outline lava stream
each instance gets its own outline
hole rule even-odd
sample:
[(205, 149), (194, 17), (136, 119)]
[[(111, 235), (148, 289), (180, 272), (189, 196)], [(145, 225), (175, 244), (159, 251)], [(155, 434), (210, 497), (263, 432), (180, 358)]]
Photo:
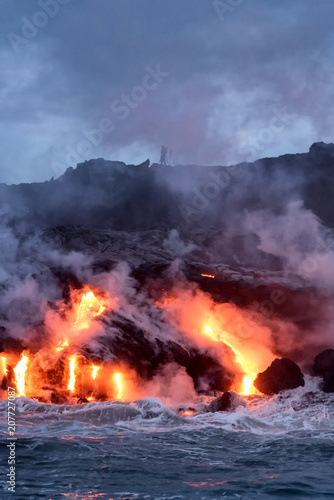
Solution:
[(115, 376), (116, 383), (118, 388), (118, 399), (121, 399), (122, 389), (121, 375), (118, 373), (116, 373)]
[(74, 391), (76, 378), (75, 377), (75, 358), (72, 358), (70, 362), (70, 378), (68, 386), (68, 391), (69, 389), (72, 393)]
[(2, 361), (3, 371), (6, 376), (7, 373), (7, 368), (6, 361), (6, 357), (2, 357)]
[(14, 370), (17, 391), (19, 396), (24, 396), (25, 384), (25, 376), (27, 368), (28, 357), (23, 354), (21, 359), (16, 366)]
[(91, 316), (96, 317), (101, 315), (106, 309), (99, 301), (91, 290), (82, 296), (80, 305), (77, 313), (77, 317), (75, 323), (81, 329), (85, 329), (89, 327), (89, 321)]
[(64, 340), (63, 342), (61, 341), (60, 340), (59, 345), (56, 349), (57, 351), (61, 351), (65, 348), (63, 347), (68, 347), (69, 345), (69, 344), (68, 340)]
[(96, 375), (99, 368), (98, 366), (94, 366), (94, 364), (92, 368), (93, 368), (92, 377), (94, 381), (96, 379)]
[(239, 363), (247, 374), (243, 380), (243, 395), (249, 395), (251, 390), (253, 386), (254, 375), (250, 373), (247, 367), (247, 363), (243, 356), (235, 348), (224, 336), (219, 334), (215, 334), (210, 326), (205, 326), (205, 333), (210, 336), (213, 340), (222, 342), (228, 346), (232, 350), (235, 355), (236, 362)]

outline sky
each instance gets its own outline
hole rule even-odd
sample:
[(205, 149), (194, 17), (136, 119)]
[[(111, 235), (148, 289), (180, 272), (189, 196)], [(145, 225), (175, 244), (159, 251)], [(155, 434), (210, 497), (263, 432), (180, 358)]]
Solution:
[(68, 167), (92, 158), (102, 158), (138, 164), (149, 158), (152, 163), (159, 161), (161, 145), (165, 144), (171, 153), (171, 164), (225, 165), (288, 153), (307, 152), (313, 142), (333, 142), (334, 46), (333, 16), (334, 4), (331, 0), (177, 0), (0, 0), (0, 182), (13, 183), (43, 181), (59, 177)]

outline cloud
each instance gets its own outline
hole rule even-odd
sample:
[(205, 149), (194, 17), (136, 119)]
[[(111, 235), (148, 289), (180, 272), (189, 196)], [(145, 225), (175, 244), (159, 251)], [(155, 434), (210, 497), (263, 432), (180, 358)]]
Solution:
[[(6, 33), (13, 33), (21, 36), (25, 18), (32, 23), (41, 9), (41, 2), (2, 2), (0, 60), (5, 69), (0, 90), (0, 98), (3, 110), (0, 120), (0, 141), (3, 158), (0, 174), (0, 181), (13, 183), (47, 179), (60, 173), (54, 170), (54, 162), (67, 166), (67, 147), (75, 149), (84, 138), (82, 131), (96, 128), (102, 118), (113, 119), (117, 127), (83, 158), (102, 157), (140, 163), (151, 150), (151, 160), (156, 162), (162, 142), (171, 148), (177, 163), (218, 164), (232, 163), (246, 159), (239, 149), (242, 144), (257, 137), (260, 130), (267, 127), (272, 117), (273, 108), (285, 109), (296, 117), (284, 130), (256, 151), (257, 157), (272, 156), (287, 152), (305, 151), (316, 140), (329, 141), (334, 119), (328, 115), (327, 104), (333, 97), (333, 74), (331, 67), (333, 52), (333, 38), (331, 22), (334, 6), (330, 0), (324, 0), (319, 4), (298, 0), (292, 4), (286, 0), (274, 5), (261, 0), (242, 2), (221, 21), (211, 2), (183, 0), (167, 3), (160, 1), (90, 1), (70, 0), (62, 4), (56, 14), (15, 52)], [(148, 65), (155, 68), (158, 63), (169, 76), (162, 83), (134, 108), (126, 119), (120, 120), (110, 108), (112, 102), (141, 84)]]

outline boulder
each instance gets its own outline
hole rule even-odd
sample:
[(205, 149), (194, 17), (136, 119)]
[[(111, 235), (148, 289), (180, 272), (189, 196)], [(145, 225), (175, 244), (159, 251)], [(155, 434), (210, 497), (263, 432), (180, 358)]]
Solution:
[(55, 389), (54, 389), (50, 396), (50, 402), (53, 404), (67, 404), (68, 402), (68, 394), (64, 391), (59, 391)]
[(79, 399), (78, 397), (77, 403), (78, 405), (82, 404), (86, 404), (89, 403), (88, 399), (87, 399), (84, 397), (80, 397)]
[(275, 359), (270, 366), (263, 372), (258, 374), (254, 382), (254, 386), (262, 393), (268, 395), (277, 394), (281, 391), (289, 389), (293, 389), (304, 385), (304, 377), (298, 365), (288, 358), (283, 358), (281, 359)]
[(327, 349), (322, 352), (315, 357), (313, 367), (313, 371), (315, 375), (322, 377), (323, 380), (322, 389), (325, 392), (334, 392), (334, 349)]
[(226, 391), (222, 395), (215, 399), (206, 407), (206, 411), (209, 412), (233, 411), (240, 406), (246, 406), (245, 400), (241, 396), (236, 393), (232, 391)]

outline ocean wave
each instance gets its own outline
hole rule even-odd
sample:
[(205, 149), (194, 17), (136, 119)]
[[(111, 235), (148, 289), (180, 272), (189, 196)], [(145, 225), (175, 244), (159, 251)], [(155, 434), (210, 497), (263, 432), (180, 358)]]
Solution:
[[(188, 431), (203, 428), (218, 427), (228, 431), (275, 435), (301, 433), (327, 433), (330, 437), (334, 431), (334, 394), (327, 394), (320, 391), (316, 379), (307, 376), (305, 386), (273, 396), (246, 396), (246, 406), (241, 406), (232, 412), (206, 413), (203, 398), (194, 402), (193, 406), (195, 411), (185, 416), (179, 407), (169, 407), (160, 399), (149, 398), (127, 403), (115, 401), (89, 403), (77, 405), (64, 405), (44, 404), (28, 398), (20, 397), (16, 399), (16, 415), (17, 433), (27, 436), (37, 435), (60, 436), (110, 435), (119, 432), (120, 428), (131, 431), (165, 432), (180, 427)], [(7, 426), (6, 415), (7, 402), (3, 400), (0, 404), (0, 429), (6, 431)], [(205, 402), (210, 401), (206, 397)]]

